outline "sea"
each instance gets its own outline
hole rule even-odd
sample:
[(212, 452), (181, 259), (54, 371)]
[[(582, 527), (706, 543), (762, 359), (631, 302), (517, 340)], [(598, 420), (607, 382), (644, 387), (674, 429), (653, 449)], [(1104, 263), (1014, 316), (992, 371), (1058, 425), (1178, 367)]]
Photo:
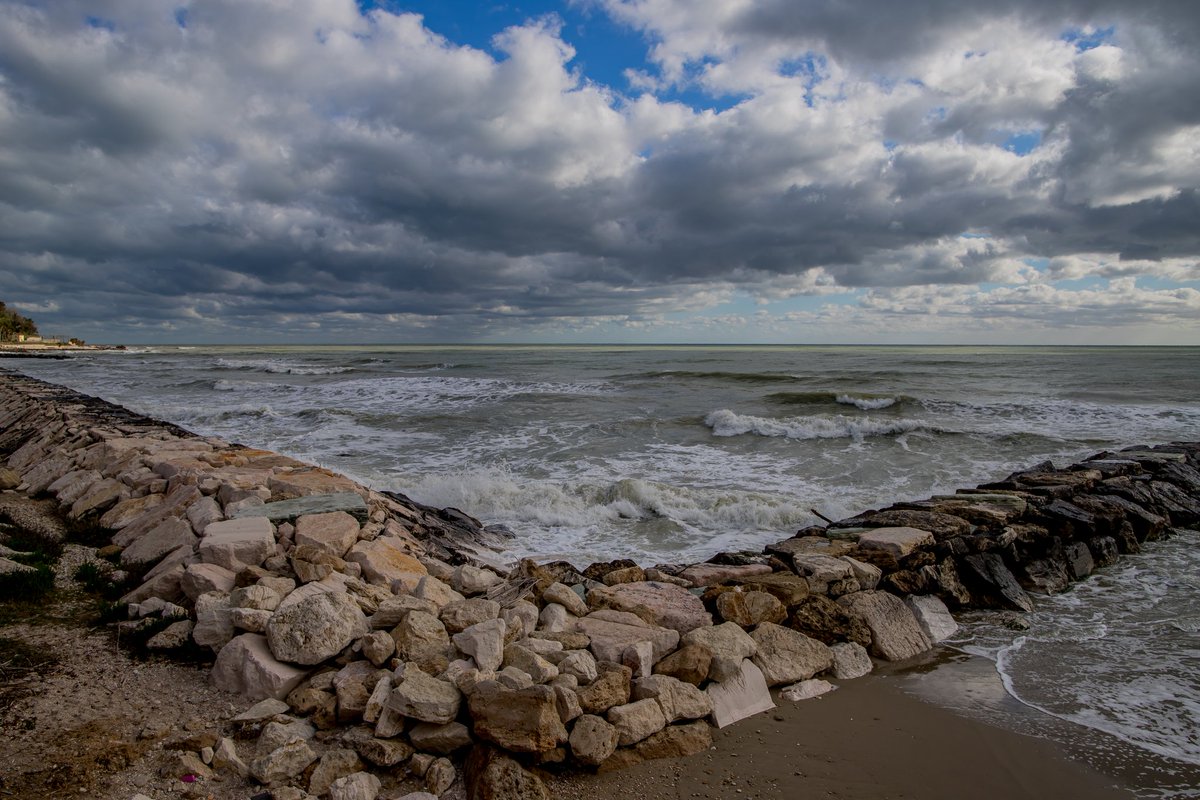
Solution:
[[(91, 394), (200, 433), (289, 454), (335, 470), (375, 488), (398, 491), (428, 505), (456, 507), (490, 525), (503, 525), (515, 534), (508, 556), (568, 560), (582, 567), (595, 560), (631, 558), (645, 564), (699, 561), (721, 551), (756, 550), (813, 523), (997, 479), (1048, 459), (1061, 467), (1100, 451), (1200, 438), (1200, 347), (1154, 347), (446, 345), (162, 346), (82, 353), (65, 360), (0, 359), (0, 365)], [(955, 689), (920, 690), (959, 710), (1073, 746), (1085, 740), (1112, 744), (1128, 761), (1154, 765), (1125, 778), (1146, 797), (1200, 797), (1200, 533), (1181, 532), (1058, 596), (1039, 598), (1026, 631), (1012, 631), (985, 614), (968, 617), (950, 649), (970, 665), (939, 669), (961, 675)]]

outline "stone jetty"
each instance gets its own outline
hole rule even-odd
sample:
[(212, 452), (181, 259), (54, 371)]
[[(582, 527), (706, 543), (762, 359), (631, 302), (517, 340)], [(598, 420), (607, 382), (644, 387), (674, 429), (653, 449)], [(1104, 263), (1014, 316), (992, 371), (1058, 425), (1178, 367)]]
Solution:
[(987, 607), (1018, 616), (1032, 609), (1031, 593), (1056, 593), (1144, 545), (1200, 522), (1200, 443), (1174, 444), (1102, 453), (1061, 469), (1047, 463), (977, 488), (871, 511), (822, 527), (807, 528), (758, 552), (721, 553), (702, 564), (597, 563), (582, 569), (565, 562), (507, 564), (499, 557), (512, 533), (487, 527), (458, 510), (430, 508), (288, 457), (192, 433), (44, 382), (0, 372), (0, 488), (56, 498), (67, 517), (104, 532), (108, 555), (130, 581), (120, 633), (155, 630), (147, 646), (165, 652), (201, 649), (212, 656), (211, 681), (246, 697), (245, 710), (228, 720), (225, 736), (200, 748), (185, 765), (192, 780), (231, 770), (268, 787), (274, 798), (374, 799), (398, 773), (422, 776), (427, 790), (407, 797), (545, 798), (539, 770), (608, 770), (655, 758), (687, 756), (711, 747), (711, 731), (797, 699), (871, 672), (876, 660), (903, 661), (928, 651), (957, 630), (952, 611)]

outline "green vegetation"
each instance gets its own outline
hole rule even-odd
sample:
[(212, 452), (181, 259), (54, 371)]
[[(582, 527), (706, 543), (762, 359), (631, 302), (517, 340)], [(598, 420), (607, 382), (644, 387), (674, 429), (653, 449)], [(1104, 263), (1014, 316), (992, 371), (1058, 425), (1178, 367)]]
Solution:
[(38, 330), (35, 322), (31, 319), (21, 315), (15, 311), (8, 308), (4, 302), (0, 301), (0, 341), (16, 341), (20, 335), (34, 336), (38, 335)]

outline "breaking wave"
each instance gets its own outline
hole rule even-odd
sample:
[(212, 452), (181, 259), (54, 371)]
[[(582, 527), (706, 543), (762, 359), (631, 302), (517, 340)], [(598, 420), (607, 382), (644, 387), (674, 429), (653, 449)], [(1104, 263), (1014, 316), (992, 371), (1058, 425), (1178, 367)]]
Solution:
[(921, 430), (938, 431), (938, 429), (921, 420), (875, 420), (865, 417), (849, 417), (842, 415), (824, 415), (776, 419), (738, 414), (727, 409), (720, 409), (707, 415), (703, 423), (712, 429), (713, 435), (730, 437), (750, 434), (767, 437), (803, 440), (848, 438), (859, 440), (875, 436), (893, 436)]

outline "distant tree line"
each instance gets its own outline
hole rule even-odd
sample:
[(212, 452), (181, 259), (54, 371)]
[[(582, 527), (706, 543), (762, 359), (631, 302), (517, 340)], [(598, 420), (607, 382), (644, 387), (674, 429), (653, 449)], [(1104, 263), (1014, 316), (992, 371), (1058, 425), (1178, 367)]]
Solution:
[(36, 324), (33, 320), (18, 313), (8, 308), (4, 302), (0, 301), (0, 340), (9, 341), (15, 340), (22, 334), (33, 336), (39, 335)]

